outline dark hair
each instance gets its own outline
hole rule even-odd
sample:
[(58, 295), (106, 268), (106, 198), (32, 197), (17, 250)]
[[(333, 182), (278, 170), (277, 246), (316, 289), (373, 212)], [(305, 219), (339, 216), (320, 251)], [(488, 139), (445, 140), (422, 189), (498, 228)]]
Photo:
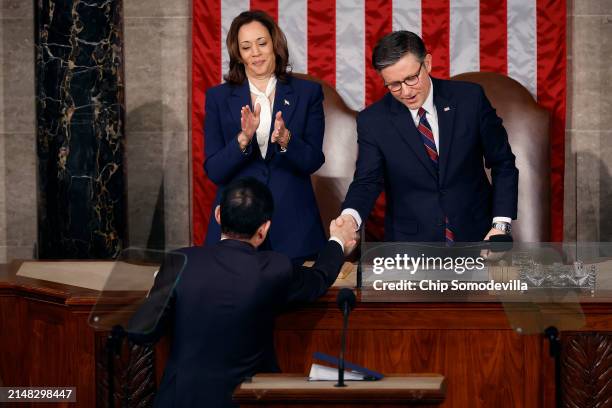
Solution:
[(271, 219), (274, 208), (273, 198), (271, 193), (267, 186), (253, 178), (249, 177), (236, 180), (229, 184), (223, 191), (221, 195), (220, 207), (221, 229), (223, 234), (236, 238), (251, 238), (262, 224)]
[(239, 14), (232, 22), (226, 38), (226, 44), (230, 59), (229, 64), (229, 72), (223, 77), (226, 81), (232, 84), (241, 84), (246, 80), (246, 75), (244, 66), (240, 60), (240, 53), (238, 41), (238, 32), (243, 25), (256, 21), (260, 23), (266, 27), (271, 37), (275, 58), (275, 74), (277, 78), (282, 81), (286, 80), (289, 73), (288, 69), (289, 65), (289, 55), (286, 37), (273, 18), (263, 11), (257, 10), (252, 11), (245, 11)]
[(400, 31), (395, 31), (381, 38), (376, 45), (373, 51), (372, 58), (372, 64), (375, 69), (379, 71), (396, 63), (401, 58), (408, 53), (412, 54), (418, 58), (420, 62), (424, 61), (427, 51), (424, 42), (419, 36), (414, 33), (409, 31), (402, 30)]

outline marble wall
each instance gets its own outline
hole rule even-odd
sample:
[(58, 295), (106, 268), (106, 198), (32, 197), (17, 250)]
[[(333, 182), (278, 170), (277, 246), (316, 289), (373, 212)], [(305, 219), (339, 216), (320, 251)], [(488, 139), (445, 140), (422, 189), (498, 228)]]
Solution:
[(0, 263), (17, 258), (31, 259), (34, 255), (37, 232), (36, 189), (36, 154), (35, 93), (34, 74), (35, 70), (34, 53), (34, 2), (25, 0), (0, 0)]
[(609, 124), (612, 120), (612, 0), (568, 0), (567, 6), (568, 32), (568, 84), (566, 138), (566, 157), (564, 234), (567, 241), (612, 241), (612, 128)]
[[(127, 173), (128, 242), (132, 246), (141, 247), (172, 248), (190, 244), (190, 218), (189, 115), (191, 2), (187, 0), (124, 0), (124, 44), (126, 89), (125, 158)], [(37, 236), (36, 116), (35, 112), (34, 1), (24, 0), (1, 0), (0, 65), (0, 263), (17, 258), (27, 259), (35, 257)]]
[(38, 188), (38, 245), (40, 258), (78, 259), (89, 258), (117, 258), (125, 246), (126, 232), (126, 214), (124, 156), (124, 94), (122, 22), (122, 0), (66, 0), (59, 2), (52, 0), (38, 0), (36, 11), (36, 69)]

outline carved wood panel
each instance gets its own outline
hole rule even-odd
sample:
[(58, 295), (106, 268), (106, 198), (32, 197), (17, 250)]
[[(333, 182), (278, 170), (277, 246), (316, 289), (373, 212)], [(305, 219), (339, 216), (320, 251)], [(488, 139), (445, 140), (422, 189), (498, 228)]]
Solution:
[(612, 408), (612, 332), (591, 332), (583, 333), (573, 332), (569, 333), (565, 332), (561, 334), (562, 347), (561, 368), (562, 406), (570, 408)]
[[(155, 356), (153, 347), (136, 345), (123, 340), (119, 355), (113, 355), (113, 379), (115, 408), (143, 408), (152, 406), (156, 390), (155, 367)], [(99, 334), (96, 339), (97, 360), (96, 375), (97, 384), (96, 391), (97, 407), (105, 408), (109, 406), (108, 379), (107, 339), (106, 334)]]

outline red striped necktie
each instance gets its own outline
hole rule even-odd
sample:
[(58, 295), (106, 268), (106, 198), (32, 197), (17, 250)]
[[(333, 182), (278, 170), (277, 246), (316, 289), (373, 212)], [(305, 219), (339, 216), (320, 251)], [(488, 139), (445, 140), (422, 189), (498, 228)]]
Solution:
[[(417, 127), (426, 151), (437, 172), (438, 169), (438, 153), (431, 127), (427, 120), (426, 115), (427, 112), (421, 106), (417, 112), (419, 120)], [(454, 234), (450, 227), (448, 217), (445, 216), (445, 236), (446, 242), (450, 244), (454, 242)]]
[(432, 130), (430, 125), (427, 120), (426, 115), (426, 111), (421, 107), (418, 111), (419, 122), (417, 127), (423, 143), (425, 147), (427, 153), (432, 162), (437, 170), (438, 164), (438, 154), (436, 145)]

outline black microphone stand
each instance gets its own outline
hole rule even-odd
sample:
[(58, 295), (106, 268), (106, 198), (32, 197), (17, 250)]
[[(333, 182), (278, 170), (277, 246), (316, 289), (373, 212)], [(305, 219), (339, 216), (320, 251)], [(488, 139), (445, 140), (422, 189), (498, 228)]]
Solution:
[(108, 403), (108, 408), (114, 408), (115, 404), (114, 393), (115, 395), (114, 378), (114, 357), (120, 355), (121, 347), (125, 333), (122, 327), (116, 324), (112, 329), (108, 335), (106, 344), (107, 352), (107, 377), (108, 387), (107, 391)]
[(549, 340), (550, 344), (549, 351), (550, 356), (554, 359), (555, 377), (555, 398), (556, 402), (555, 406), (559, 408), (562, 407), (561, 361), (561, 350), (560, 335), (558, 330), (555, 326), (551, 326), (544, 330), (545, 337)]
[(338, 374), (338, 382), (334, 387), (344, 387), (348, 386), (344, 383), (345, 359), (344, 354), (345, 354), (346, 342), (346, 334), (348, 325), (349, 309), (349, 302), (344, 302), (343, 319), (343, 328), (341, 340), (341, 347), (339, 359)]

